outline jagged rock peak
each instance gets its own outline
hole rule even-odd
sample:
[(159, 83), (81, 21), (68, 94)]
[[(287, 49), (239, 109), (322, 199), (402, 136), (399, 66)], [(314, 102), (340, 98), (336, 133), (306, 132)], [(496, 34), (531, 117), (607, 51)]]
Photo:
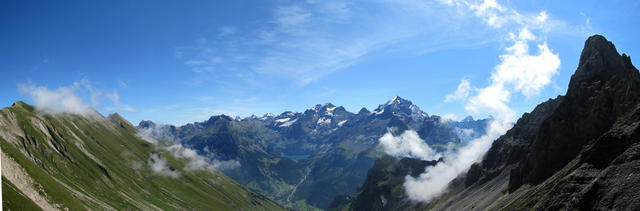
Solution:
[(336, 107), (336, 106), (329, 102), (326, 102), (323, 106), (325, 107), (332, 108), (332, 107)]
[(408, 100), (402, 98), (398, 96), (396, 96), (391, 99), (392, 100), (387, 101), (384, 105), (402, 104), (412, 104), (412, 102)]
[(27, 110), (32, 111), (34, 110), (34, 107), (22, 101), (17, 101), (12, 104), (12, 107), (18, 107), (23, 108)]
[(26, 106), (27, 104), (22, 101), (17, 101), (13, 103), (12, 106), (13, 107), (22, 106)]
[(229, 116), (222, 114), (220, 115), (212, 116), (206, 121), (203, 123), (212, 123), (219, 120), (232, 121), (234, 121), (232, 120), (234, 119)]
[(356, 114), (361, 115), (367, 114), (371, 113), (369, 110), (364, 107), (360, 109)]
[(581, 54), (578, 68), (571, 79), (571, 85), (585, 80), (592, 81), (600, 80), (603, 75), (608, 75), (621, 73), (630, 69), (633, 69), (631, 64), (630, 57), (624, 54), (621, 56), (616, 49), (615, 45), (603, 36), (599, 35), (593, 35), (586, 40), (585, 43), (584, 48)]
[(407, 115), (413, 116), (419, 119), (421, 118), (428, 117), (428, 114), (422, 111), (419, 107), (415, 105), (410, 101), (402, 98), (397, 95), (390, 100), (380, 105), (374, 110), (376, 114), (380, 114), (389, 112), (396, 113), (403, 113)]
[(143, 120), (138, 124), (138, 128), (152, 128), (156, 127), (156, 125), (153, 121), (147, 120)]
[(124, 117), (122, 117), (119, 113), (115, 112), (113, 113), (109, 115), (108, 114), (108, 118), (117, 119), (124, 119)]
[(296, 116), (296, 113), (291, 111), (286, 111), (282, 113), (275, 118), (287, 117), (291, 117)]
[(127, 124), (131, 125), (132, 127), (131, 123), (127, 122), (129, 121), (127, 120), (118, 113), (116, 112), (107, 116), (107, 118), (113, 121), (120, 123)]
[(315, 111), (319, 111), (323, 109), (323, 108), (328, 109), (335, 108), (336, 106), (329, 102), (326, 103), (322, 105), (323, 104), (317, 104), (314, 106), (308, 109), (309, 110)]

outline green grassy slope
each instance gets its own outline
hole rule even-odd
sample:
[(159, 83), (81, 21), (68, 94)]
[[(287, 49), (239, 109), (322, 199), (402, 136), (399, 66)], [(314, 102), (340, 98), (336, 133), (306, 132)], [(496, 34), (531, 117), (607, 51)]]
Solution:
[[(277, 210), (282, 208), (274, 202), (239, 185), (217, 170), (187, 170), (187, 160), (176, 158), (162, 148), (145, 141), (136, 136), (137, 129), (117, 114), (105, 118), (99, 115), (91, 117), (71, 114), (44, 114), (37, 111), (31, 106), (18, 101), (11, 107), (0, 110), (0, 148), (3, 154), (2, 159), (3, 189), (9, 194), (3, 194), (3, 203), (12, 205), (14, 209), (22, 209), (18, 206), (49, 205), (58, 209), (82, 210), (93, 209), (161, 209), (168, 210), (179, 209), (202, 210)], [(166, 161), (166, 165), (159, 165), (163, 170), (154, 172), (152, 155)], [(173, 175), (162, 174), (170, 171)], [(38, 202), (37, 198), (45, 199)], [(27, 183), (20, 185), (15, 183)]]

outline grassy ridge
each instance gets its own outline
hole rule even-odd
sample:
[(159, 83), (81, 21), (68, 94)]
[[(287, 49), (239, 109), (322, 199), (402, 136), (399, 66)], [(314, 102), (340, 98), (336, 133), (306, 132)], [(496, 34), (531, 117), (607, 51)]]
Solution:
[[(116, 114), (106, 118), (101, 117), (92, 118), (69, 114), (39, 114), (30, 106), (19, 101), (11, 107), (2, 109), (0, 121), (4, 125), (16, 126), (20, 131), (15, 131), (8, 127), (0, 127), (0, 132), (7, 137), (15, 137), (11, 140), (0, 139), (0, 147), (4, 153), (20, 166), (36, 184), (36, 189), (52, 204), (58, 204), (62, 208), (68, 208), (72, 210), (101, 209), (186, 209), (207, 210), (211, 209), (234, 210), (277, 210), (282, 208), (275, 203), (239, 185), (218, 171), (187, 171), (183, 169), (187, 164), (185, 160), (173, 158), (170, 153), (135, 136), (137, 129)], [(152, 154), (157, 154), (167, 162), (167, 169), (179, 172), (180, 176), (176, 178), (161, 175), (152, 171), (149, 161)], [(15, 186), (7, 185), (9, 194), (2, 197), (10, 204), (15, 204), (26, 199)], [(12, 184), (3, 178), (3, 184)], [(12, 121), (10, 117), (15, 117), (16, 121)]]

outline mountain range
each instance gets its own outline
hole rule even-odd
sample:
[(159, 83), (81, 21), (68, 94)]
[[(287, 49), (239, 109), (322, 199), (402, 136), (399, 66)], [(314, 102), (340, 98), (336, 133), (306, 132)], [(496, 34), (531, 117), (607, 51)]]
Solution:
[(365, 181), (367, 172), (374, 164), (375, 159), (385, 154), (379, 147), (379, 139), (386, 133), (400, 134), (407, 130), (416, 131), (420, 138), (431, 147), (441, 151), (464, 144), (472, 138), (483, 134), (488, 119), (474, 120), (469, 117), (462, 121), (445, 120), (435, 115), (429, 115), (410, 101), (397, 96), (370, 111), (364, 108), (355, 113), (347, 112), (344, 107), (328, 103), (315, 105), (303, 112), (284, 112), (279, 115), (266, 114), (261, 117), (254, 116), (234, 119), (225, 115), (213, 116), (207, 121), (193, 123), (178, 127), (169, 125), (157, 125), (150, 121), (141, 121), (137, 128), (148, 131), (158, 137), (169, 139), (214, 160), (234, 160), (240, 163), (238, 168), (221, 169), (224, 173), (240, 183), (271, 197), (283, 203), (301, 203), (324, 209), (328, 207), (335, 196), (354, 194), (358, 186)]

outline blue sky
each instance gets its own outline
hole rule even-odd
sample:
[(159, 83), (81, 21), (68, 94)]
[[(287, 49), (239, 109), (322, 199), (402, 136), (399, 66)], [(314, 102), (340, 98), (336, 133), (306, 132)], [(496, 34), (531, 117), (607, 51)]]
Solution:
[(637, 40), (640, 35), (640, 1), (481, 1), (444, 0), (439, 1), (276, 1), (41, 1), (0, 1), (0, 73), (0, 104), (4, 107), (19, 99), (37, 105), (43, 96), (52, 101), (69, 99), (64, 94), (76, 95), (82, 104), (92, 107), (104, 114), (118, 112), (135, 124), (142, 119), (174, 124), (206, 120), (209, 116), (220, 114), (247, 116), (251, 114), (278, 113), (289, 110), (302, 111), (318, 103), (332, 102), (354, 112), (363, 107), (371, 109), (396, 95), (411, 100), (427, 113), (461, 118), (469, 114), (476, 116), (499, 115), (506, 109), (518, 116), (545, 100), (565, 92), (570, 76), (575, 70), (584, 41), (591, 34), (602, 34), (635, 61), (640, 49)]

